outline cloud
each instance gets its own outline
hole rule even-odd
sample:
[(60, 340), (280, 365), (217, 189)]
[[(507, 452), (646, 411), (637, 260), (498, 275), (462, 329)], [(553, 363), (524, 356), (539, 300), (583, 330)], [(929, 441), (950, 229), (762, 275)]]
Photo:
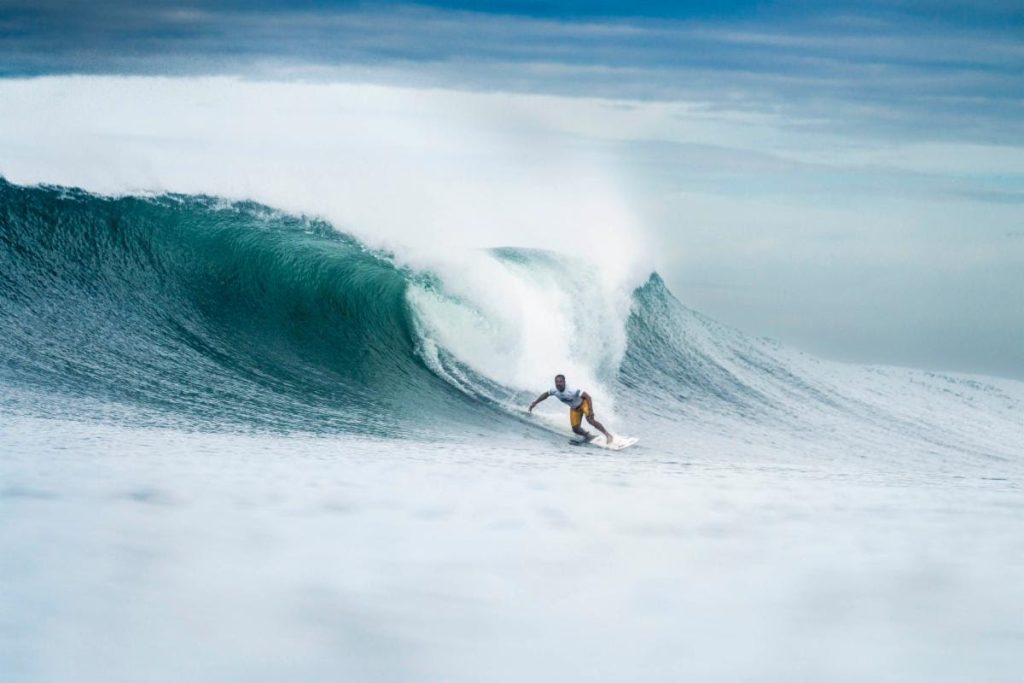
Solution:
[(454, 8), (405, 5), (242, 3), (61, 3), (14, 3), (6, 14), (20, 29), (6, 32), (0, 41), (6, 75), (79, 72), (94, 73), (242, 74), (252, 77), (351, 78), (355, 72), (365, 79), (471, 89), (709, 102), (731, 109), (784, 113), (799, 122), (817, 120), (821, 125), (872, 129), (878, 132), (994, 140), (1024, 140), (1024, 48), (1002, 2), (975, 6), (973, 22), (956, 21), (959, 3), (944, 3), (952, 17), (945, 21), (919, 2), (898, 5), (826, 3), (815, 11), (799, 13), (783, 6), (776, 11), (754, 12), (743, 2), (720, 12), (675, 13), (665, 4), (646, 13), (670, 16), (631, 16), (625, 3), (604, 3), (604, 12), (583, 12), (583, 5), (555, 6), (529, 14), (529, 4), (506, 3), (507, 13), (469, 12), (456, 2)]

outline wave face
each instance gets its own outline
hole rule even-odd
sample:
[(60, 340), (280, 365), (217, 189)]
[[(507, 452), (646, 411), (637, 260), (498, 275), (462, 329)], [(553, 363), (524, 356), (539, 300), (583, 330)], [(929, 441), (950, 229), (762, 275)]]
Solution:
[(897, 448), (925, 453), (952, 450), (986, 457), (1012, 454), (1022, 402), (1021, 383), (828, 363), (719, 325), (680, 304), (656, 274), (636, 290), (608, 287), (600, 271), (553, 252), (506, 248), (477, 253), (445, 267), (401, 267), (391, 255), (374, 252), (322, 221), (282, 214), (261, 205), (182, 195), (109, 198), (58, 187), (17, 187), (0, 179), (0, 401), (10, 410), (65, 417), (103, 417), (200, 429), (272, 429), (390, 436), (471, 433), (535, 426), (564, 432), (564, 415), (527, 420), (521, 408), (558, 370), (599, 396), (601, 413), (656, 444), (724, 438), (810, 452)]
[[(387, 434), (408, 423), (407, 414), (454, 406), (461, 415), (473, 407), (426, 368), (418, 358), (405, 295), (410, 278), (381, 254), (375, 254), (321, 222), (284, 215), (255, 204), (226, 203), (207, 197), (102, 198), (81, 191), (47, 187), (23, 188), (0, 183), (0, 240), (0, 377), (4, 384), (32, 391), (32, 398), (19, 401), (45, 413), (113, 404), (132, 408), (145, 419), (181, 421), (199, 427), (227, 424), (289, 429), (337, 430)], [(39, 403), (39, 396), (59, 396), (62, 400)], [(411, 412), (413, 396), (421, 408)]]

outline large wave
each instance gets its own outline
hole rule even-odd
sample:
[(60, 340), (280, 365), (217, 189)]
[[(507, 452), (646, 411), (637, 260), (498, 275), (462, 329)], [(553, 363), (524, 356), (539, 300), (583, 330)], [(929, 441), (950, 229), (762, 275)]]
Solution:
[(201, 427), (220, 424), (387, 433), (409, 423), (406, 418), (457, 402), (456, 416), (473, 408), (419, 362), (405, 295), (410, 277), (382, 254), (375, 254), (320, 221), (284, 215), (255, 204), (221, 202), (213, 198), (178, 196), (103, 198), (80, 191), (48, 187), (22, 188), (1, 183), (0, 251), (0, 372), (5, 383), (66, 399), (44, 409), (63, 411), (68, 399), (140, 408), (149, 418), (168, 415)]
[[(715, 436), (821, 453), (833, 448), (946, 450), (999, 456), (1014, 452), (1022, 397), (1019, 383), (828, 363), (724, 327), (680, 304), (655, 273), (637, 288), (610, 283), (597, 268), (567, 256), (537, 250), (497, 249), (455, 257), (443, 264), (404, 265), (395, 255), (370, 250), (321, 220), (280, 213), (259, 204), (180, 195), (104, 197), (65, 187), (18, 187), (0, 179), (0, 399), (7, 409), (67, 417), (116, 413), (119, 419), (210, 429), (249, 428), (385, 435), (475, 433), (523, 424), (522, 406), (559, 370), (592, 390), (604, 414), (662, 443)], [(564, 416), (552, 414), (531, 424), (564, 430)]]

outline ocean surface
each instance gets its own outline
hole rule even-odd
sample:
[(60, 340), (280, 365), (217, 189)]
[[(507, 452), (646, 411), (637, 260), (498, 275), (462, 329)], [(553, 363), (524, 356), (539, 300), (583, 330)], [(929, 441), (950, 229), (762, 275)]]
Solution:
[[(0, 179), (0, 678), (4, 681), (1020, 681), (1024, 660), (1024, 383), (994, 378), (829, 362), (724, 326), (684, 306), (655, 272), (628, 286), (571, 256), (536, 249), (502, 248), (461, 253), (437, 264), (370, 247), (326, 222), (253, 203), (190, 195), (99, 196), (70, 187), (15, 185)], [(571, 445), (565, 407), (550, 399), (531, 416), (525, 408), (561, 372), (593, 395), (597, 416), (612, 432), (641, 439), (623, 452)]]

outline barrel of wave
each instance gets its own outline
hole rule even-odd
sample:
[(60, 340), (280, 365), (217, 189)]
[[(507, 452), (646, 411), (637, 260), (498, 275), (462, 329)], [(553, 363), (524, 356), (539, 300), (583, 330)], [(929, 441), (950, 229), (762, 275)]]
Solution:
[[(602, 415), (614, 421), (614, 395), (611, 388), (626, 347), (626, 327), (633, 284), (623, 275), (586, 261), (541, 250), (503, 248), (484, 251), (469, 251), (431, 262), (406, 291), (424, 360), (433, 370), (464, 392), (520, 412), (539, 391), (549, 388), (556, 373), (566, 374), (571, 385), (585, 388), (594, 398)], [(539, 417), (560, 429), (567, 425), (565, 416), (550, 405)]]

